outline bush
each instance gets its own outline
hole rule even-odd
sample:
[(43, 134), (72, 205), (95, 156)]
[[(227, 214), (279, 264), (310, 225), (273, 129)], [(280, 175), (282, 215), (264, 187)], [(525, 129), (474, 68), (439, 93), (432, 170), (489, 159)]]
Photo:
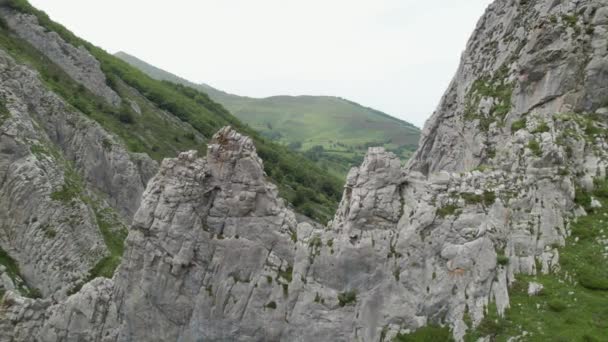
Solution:
[(606, 274), (606, 270), (597, 270), (589, 266), (587, 266), (579, 271), (578, 276), (579, 283), (584, 287), (591, 290), (608, 291), (608, 277)]
[(555, 299), (556, 300), (551, 300), (548, 304), (549, 309), (552, 311), (557, 312), (561, 312), (567, 309), (567, 306), (563, 301)]
[(451, 205), (446, 205), (442, 207), (437, 210), (437, 215), (442, 218), (444, 218), (448, 216), (456, 214), (458, 210), (458, 207), (455, 205), (449, 204)]
[(516, 121), (512, 123), (511, 128), (511, 130), (513, 133), (522, 129), (524, 129), (526, 128), (527, 120), (524, 118), (521, 119)]
[(539, 157), (542, 156), (542, 150), (540, 145), (538, 141), (533, 139), (534, 140), (530, 140), (528, 144), (528, 147), (533, 153), (534, 154)]
[(590, 194), (585, 191), (579, 187), (578, 186), (575, 190), (575, 197), (574, 202), (579, 205), (586, 209), (589, 209), (591, 205), (592, 200)]
[(133, 124), (135, 121), (134, 116), (130, 110), (128, 108), (124, 107), (123, 107), (118, 114), (118, 118), (120, 122), (127, 124)]
[(475, 330), (482, 336), (495, 336), (501, 334), (505, 330), (506, 326), (506, 321), (503, 319), (496, 319), (486, 316)]
[(549, 132), (550, 130), (550, 129), (546, 122), (542, 121), (531, 133), (536, 134), (536, 133), (540, 133)]
[(299, 150), (302, 146), (302, 142), (298, 141), (294, 141), (296, 142), (292, 142), (288, 144), (289, 149), (294, 150)]
[(50, 196), (52, 200), (59, 201), (65, 203), (70, 203), (73, 199), (78, 197), (80, 193), (80, 189), (67, 183), (62, 186), (61, 190), (56, 191), (52, 193), (51, 194)]
[(277, 305), (275, 301), (272, 301), (265, 305), (267, 306), (264, 307), (271, 309), (273, 309), (273, 310), (277, 308)]
[(450, 328), (431, 325), (421, 328), (410, 334), (399, 334), (395, 337), (394, 342), (450, 342), (454, 341), (454, 340), (449, 329)]
[(27, 292), (26, 297), (34, 299), (42, 298), (42, 294), (40, 290), (36, 288), (32, 288)]
[(343, 307), (347, 305), (356, 303), (357, 298), (357, 294), (356, 291), (352, 290), (353, 291), (348, 291), (341, 293), (338, 295), (338, 299), (340, 307)]
[(482, 204), (485, 206), (489, 206), (493, 204), (496, 198), (495, 192), (491, 191), (485, 191), (482, 195), (478, 195), (473, 193), (462, 193), (461, 196), (465, 201), (468, 204)]
[(509, 258), (507, 256), (500, 254), (498, 255), (497, 256), (497, 264), (503, 266), (505, 266), (509, 264)]

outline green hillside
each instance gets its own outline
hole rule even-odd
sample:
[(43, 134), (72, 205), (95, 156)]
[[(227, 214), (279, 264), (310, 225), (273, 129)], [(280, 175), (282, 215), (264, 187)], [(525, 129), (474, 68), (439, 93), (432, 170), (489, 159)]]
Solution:
[(108, 84), (123, 99), (121, 108), (115, 108), (91, 93), (72, 79), (58, 66), (33, 47), (13, 34), (4, 23), (0, 21), (0, 47), (20, 63), (26, 64), (38, 71), (46, 85), (76, 109), (98, 122), (108, 131), (118, 136), (131, 152), (146, 153), (158, 161), (166, 157), (174, 157), (181, 151), (195, 149), (204, 152), (209, 138), (223, 126), (230, 125), (253, 138), (260, 156), (264, 159), (266, 172), (278, 186), (282, 196), (292, 203), (298, 211), (321, 221), (326, 221), (333, 215), (342, 192), (342, 181), (320, 168), (303, 156), (263, 137), (233, 116), (221, 105), (213, 101), (205, 94), (195, 89), (182, 85), (153, 79), (137, 69), (99, 48), (79, 38), (64, 27), (50, 20), (45, 13), (34, 8), (25, 0), (11, 0), (3, 2), (0, 6), (8, 6), (19, 11), (35, 15), (42, 26), (57, 33), (69, 44), (86, 48), (100, 63)]
[(353, 165), (359, 165), (369, 146), (384, 146), (406, 160), (416, 148), (420, 135), (420, 130), (411, 124), (378, 111), (341, 98), (324, 96), (276, 96), (262, 99), (237, 96), (220, 91), (204, 84), (195, 84), (173, 74), (162, 70), (124, 52), (120, 52), (115, 55), (154, 78), (186, 85), (204, 91), (215, 101), (219, 102), (242, 121), (269, 139), (303, 152), (320, 166), (336, 175), (343, 177)]

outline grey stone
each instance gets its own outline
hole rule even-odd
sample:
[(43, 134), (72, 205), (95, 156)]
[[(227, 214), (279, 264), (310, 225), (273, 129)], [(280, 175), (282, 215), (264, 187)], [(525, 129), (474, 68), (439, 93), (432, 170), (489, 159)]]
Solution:
[(0, 11), (0, 16), (6, 23), (18, 36), (26, 41), (41, 52), (56, 64), (72, 78), (94, 94), (103, 98), (109, 103), (118, 107), (121, 103), (121, 99), (106, 83), (106, 78), (100, 67), (99, 63), (83, 46), (75, 47), (64, 41), (62, 37), (55, 32), (49, 31), (39, 25), (37, 18), (32, 15), (19, 13), (11, 9), (3, 8)]
[(540, 294), (541, 294), (544, 289), (544, 287), (542, 284), (534, 282), (530, 282), (528, 285), (528, 289), (527, 291), (529, 296), (536, 296)]
[[(419, 149), (404, 168), (395, 155), (380, 148), (371, 148), (361, 166), (350, 170), (339, 209), (327, 228), (298, 218), (278, 196), (277, 188), (267, 180), (252, 140), (226, 126), (213, 137), (205, 159), (191, 151), (164, 161), (142, 195), (129, 234), (124, 258), (112, 280), (95, 279), (72, 296), (29, 300), (9, 291), (0, 313), (0, 338), (8, 336), (18, 341), (88, 340), (111, 341), (375, 341), (430, 324), (449, 325), (457, 341), (482, 322), (490, 302), (494, 302), (500, 316), (510, 307), (508, 287), (519, 273), (534, 275), (559, 269), (559, 254), (555, 246), (564, 246), (572, 219), (585, 213), (574, 201), (576, 186), (592, 189), (594, 177), (605, 177), (608, 145), (602, 137), (587, 136), (586, 128), (578, 125), (585, 114), (570, 114), (570, 121), (555, 113), (593, 112), (603, 105), (597, 100), (607, 95), (604, 57), (608, 54), (604, 34), (577, 36), (561, 22), (551, 25), (550, 16), (582, 12), (591, 18), (587, 5), (595, 6), (594, 32), (604, 32), (607, 1), (556, 2), (543, 0), (532, 3), (498, 0), (489, 7), (469, 42), (456, 75), (440, 105), (426, 125)], [(3, 146), (19, 159), (0, 158), (2, 170), (12, 168), (15, 160), (26, 159), (12, 177), (26, 174), (37, 183), (27, 190), (47, 193), (62, 180), (57, 163), (48, 163), (49, 176), (35, 176), (40, 170), (23, 142), (3, 137)], [(496, 94), (471, 92), (474, 84), (492, 79), (512, 84), (513, 94), (507, 101)], [(139, 187), (155, 168), (148, 162), (126, 162), (133, 157), (121, 155), (134, 176), (125, 183)], [(479, 119), (480, 115), (492, 115), (502, 100), (508, 110), (492, 123)], [(88, 247), (100, 240), (92, 226), (84, 225)], [(68, 209), (52, 202), (59, 214), (79, 209), (78, 215), (86, 215), (86, 204)], [(21, 255), (18, 261), (31, 266), (45, 255), (35, 254), (30, 260)], [(32, 279), (53, 265), (43, 264), (27, 273)], [(511, 124), (525, 117), (527, 124), (520, 131), (511, 132)], [(118, 208), (129, 203), (116, 195), (110, 205)], [(103, 184), (103, 177), (90, 177), (90, 185)], [(66, 255), (73, 259), (81, 256), (68, 248)], [(16, 119), (12, 118), (2, 126), (11, 128)], [(91, 260), (77, 264), (79, 271)], [(48, 246), (34, 240), (36, 248)], [(11, 113), (23, 114), (11, 105)], [(571, 132), (566, 140), (560, 133)], [(465, 312), (472, 324), (465, 323)]]

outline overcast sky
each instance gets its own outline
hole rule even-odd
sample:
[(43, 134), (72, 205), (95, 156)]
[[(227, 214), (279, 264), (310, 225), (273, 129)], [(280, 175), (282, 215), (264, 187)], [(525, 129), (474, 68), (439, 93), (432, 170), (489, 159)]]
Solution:
[(343, 97), (383, 111), (421, 126), (432, 113), (456, 70), (463, 49), (478, 20), (491, 0), (178, 0), (171, 1), (148, 0), (29, 0), (36, 6), (81, 37), (111, 52), (125, 51), (154, 65), (195, 82), (204, 82), (222, 90), (241, 95), (260, 97), (285, 94), (294, 95), (331, 95)]

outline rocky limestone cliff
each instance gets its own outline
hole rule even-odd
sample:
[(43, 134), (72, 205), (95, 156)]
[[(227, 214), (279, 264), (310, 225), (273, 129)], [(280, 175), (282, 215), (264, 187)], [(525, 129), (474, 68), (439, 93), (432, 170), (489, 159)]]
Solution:
[[(83, 280), (95, 264), (108, 253), (99, 228), (100, 220), (129, 223), (138, 206), (147, 180), (145, 175), (154, 173), (157, 167), (147, 156), (129, 154), (117, 140), (98, 125), (73, 109), (48, 89), (31, 69), (17, 63), (4, 51), (0, 50), (0, 98), (7, 112), (0, 123), (0, 139), (2, 148), (0, 152), (0, 223), (0, 244), (21, 266), (22, 275), (28, 283), (35, 284), (44, 296), (56, 293), (61, 297), (78, 282)], [(104, 218), (108, 208), (115, 208), (121, 216)]]
[(421, 146), (413, 160), (403, 168), (396, 157), (380, 148), (370, 149), (361, 167), (351, 170), (337, 214), (326, 228), (299, 221), (277, 196), (276, 187), (267, 181), (251, 140), (226, 127), (214, 136), (204, 160), (191, 151), (164, 161), (157, 175), (148, 184), (128, 235), (125, 255), (113, 279), (94, 279), (68, 298), (27, 299), (9, 291), (0, 310), (0, 337), (20, 341), (61, 341), (84, 340), (109, 341), (388, 341), (398, 333), (431, 324), (449, 325), (458, 340), (480, 323), (494, 302), (499, 315), (510, 305), (508, 289), (517, 274), (549, 273), (559, 268), (559, 247), (564, 245), (572, 220), (586, 212), (574, 202), (577, 189), (593, 189), (595, 177), (606, 177), (606, 74), (608, 1), (498, 0), (488, 8), (470, 41), (457, 74), (438, 109), (426, 126)]
[[(371, 149), (361, 168), (352, 169), (340, 209), (329, 228), (296, 222), (295, 217), (276, 196), (276, 188), (264, 179), (263, 167), (249, 139), (226, 127), (213, 138), (206, 159), (197, 159), (195, 152), (182, 153), (179, 158), (165, 160), (157, 176), (150, 182), (128, 237), (124, 259), (113, 280), (91, 282), (67, 301), (55, 304), (9, 296), (2, 313), (16, 328), (16, 336), (47, 341), (79, 339), (117, 341), (143, 340), (154, 341), (295, 340), (375, 341), (431, 323), (450, 323), (459, 339), (468, 328), (463, 319), (466, 311), (475, 325), (481, 321), (491, 300), (501, 312), (509, 305), (508, 286), (515, 273), (547, 272), (558, 265), (557, 247), (564, 242), (569, 214), (574, 207), (574, 184), (558, 167), (544, 166), (541, 156), (530, 156), (521, 140), (535, 136), (525, 129), (515, 134), (511, 151), (522, 155), (521, 174), (500, 170), (454, 174), (443, 172), (428, 178), (400, 167), (397, 157), (378, 148)], [(582, 135), (575, 120), (554, 121), (555, 132), (570, 129)], [(576, 158), (566, 165), (572, 170), (585, 169)], [(546, 155), (560, 154), (562, 148), (555, 143)], [(585, 142), (573, 137), (571, 146), (585, 147)], [(501, 265), (499, 256), (509, 257), (510, 263)], [(596, 161), (602, 171), (605, 163)]]
[(511, 124), (532, 112), (550, 118), (558, 113), (579, 112), (591, 113), (608, 105), (608, 91), (606, 87), (608, 67), (606, 33), (608, 22), (608, 11), (605, 0), (558, 1), (539, 1), (499, 0), (491, 4), (482, 18), (468, 44), (457, 73), (433, 116), (426, 122), (420, 146), (411, 164), (411, 168), (427, 174), (444, 170), (452, 172), (468, 171), (482, 164), (490, 162), (495, 151), (509, 141)]
[(117, 107), (121, 104), (121, 98), (106, 83), (106, 78), (100, 67), (99, 63), (83, 46), (75, 47), (64, 41), (58, 33), (50, 31), (40, 26), (35, 16), (28, 14), (20, 13), (15, 10), (7, 8), (0, 8), (0, 16), (9, 28), (19, 36), (41, 52), (56, 64), (73, 79), (94, 94), (104, 99), (109, 103)]

